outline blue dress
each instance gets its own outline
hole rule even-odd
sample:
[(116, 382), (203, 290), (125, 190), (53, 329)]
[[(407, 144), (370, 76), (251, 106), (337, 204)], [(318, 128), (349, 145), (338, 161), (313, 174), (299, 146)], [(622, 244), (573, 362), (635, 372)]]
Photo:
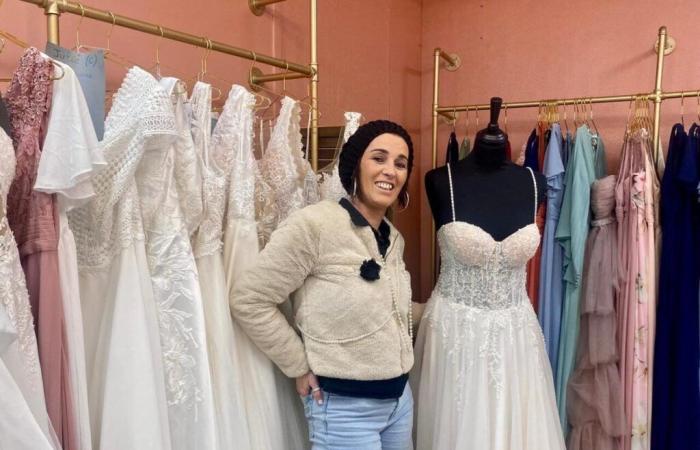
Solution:
[(552, 124), (550, 139), (545, 153), (544, 166), (544, 174), (547, 179), (547, 199), (546, 216), (542, 249), (539, 286), (538, 317), (543, 330), (547, 352), (549, 357), (553, 372), (556, 372), (557, 365), (563, 292), (563, 247), (555, 240), (555, 234), (559, 218), (564, 192), (563, 192), (565, 169), (562, 159), (563, 149), (563, 143), (559, 124)]
[(533, 129), (528, 139), (526, 146), (525, 153), (524, 166), (529, 167), (536, 172), (540, 172), (538, 160), (538, 142), (541, 137), (536, 134), (536, 130)]
[(700, 268), (700, 209), (697, 198), (698, 172), (698, 135), (700, 127), (693, 125), (687, 135), (681, 124), (676, 124), (672, 129), (665, 171), (661, 185), (661, 222), (663, 234), (660, 268), (654, 365), (651, 449), (658, 450), (700, 449), (700, 389), (698, 375), (700, 360), (700, 322), (698, 277)]

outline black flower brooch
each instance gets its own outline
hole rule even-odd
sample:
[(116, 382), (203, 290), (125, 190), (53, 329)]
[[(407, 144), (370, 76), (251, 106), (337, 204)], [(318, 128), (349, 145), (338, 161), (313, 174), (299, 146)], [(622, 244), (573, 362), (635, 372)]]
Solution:
[(363, 262), (360, 268), (360, 274), (363, 279), (370, 281), (374, 281), (380, 278), (379, 272), (380, 274), (381, 267), (374, 259), (370, 259)]

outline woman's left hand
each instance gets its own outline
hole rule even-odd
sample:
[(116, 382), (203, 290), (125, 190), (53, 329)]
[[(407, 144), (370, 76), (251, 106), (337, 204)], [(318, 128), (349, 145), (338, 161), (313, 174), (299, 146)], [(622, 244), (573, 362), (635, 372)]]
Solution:
[(296, 387), (297, 391), (300, 396), (308, 396), (310, 393), (319, 405), (323, 404), (323, 396), (317, 378), (311, 371), (310, 371), (306, 373), (306, 374), (296, 378)]

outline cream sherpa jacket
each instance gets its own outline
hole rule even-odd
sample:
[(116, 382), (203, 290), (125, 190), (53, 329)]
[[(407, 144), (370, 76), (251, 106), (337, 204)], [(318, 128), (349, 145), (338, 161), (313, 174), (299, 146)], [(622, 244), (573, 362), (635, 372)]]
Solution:
[[(358, 380), (380, 380), (393, 378), (408, 372), (413, 364), (413, 348), (408, 332), (408, 311), (411, 306), (410, 277), (403, 262), (404, 240), (391, 223), (390, 246), (384, 259), (379, 252), (371, 227), (358, 227), (352, 223), (348, 212), (336, 202), (323, 201), (292, 214), (273, 234), (270, 241), (234, 288), (230, 300), (233, 315), (257, 346), (290, 377), (301, 376), (310, 370), (322, 376)], [(368, 282), (359, 275), (362, 262), (373, 258), (381, 267), (380, 279)], [(295, 325), (301, 333), (301, 338), (277, 307), (291, 295), (292, 299)]]

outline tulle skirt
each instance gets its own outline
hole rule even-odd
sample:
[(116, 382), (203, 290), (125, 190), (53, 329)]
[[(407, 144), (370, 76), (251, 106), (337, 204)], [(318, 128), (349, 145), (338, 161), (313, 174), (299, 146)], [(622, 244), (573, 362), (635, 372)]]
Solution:
[(435, 293), (429, 301), (422, 319), (415, 348), (416, 362), (410, 377), (415, 394), (416, 450), (480, 449), (486, 450), (560, 450), (565, 448), (557, 411), (551, 369), (545, 350), (542, 333), (531, 305), (526, 299), (520, 305), (498, 310), (476, 308), (453, 302)]

